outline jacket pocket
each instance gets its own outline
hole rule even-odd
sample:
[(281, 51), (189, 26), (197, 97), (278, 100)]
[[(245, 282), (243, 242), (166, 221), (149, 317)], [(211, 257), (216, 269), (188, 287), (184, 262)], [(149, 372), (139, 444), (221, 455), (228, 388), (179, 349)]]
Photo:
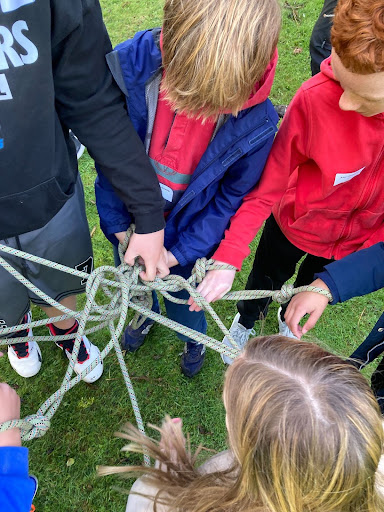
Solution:
[(73, 194), (74, 190), (74, 184), (70, 185), (68, 191), (64, 192), (54, 176), (48, 180), (40, 184), (25, 191), (3, 197), (0, 198), (0, 239), (11, 237), (20, 234), (32, 231), (42, 227), (50, 221)]

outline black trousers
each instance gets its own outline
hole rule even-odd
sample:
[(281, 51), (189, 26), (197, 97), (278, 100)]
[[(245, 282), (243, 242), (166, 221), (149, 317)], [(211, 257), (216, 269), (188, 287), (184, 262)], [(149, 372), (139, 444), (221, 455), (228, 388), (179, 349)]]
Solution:
[(333, 21), (332, 15), (337, 3), (337, 0), (324, 0), (324, 6), (314, 27), (313, 30), (310, 41), (311, 69), (313, 75), (317, 74), (320, 70), (320, 63), (331, 54), (330, 32)]
[[(328, 259), (308, 254), (294, 246), (283, 234), (272, 214), (266, 222), (256, 253), (254, 263), (246, 285), (247, 290), (279, 290), (284, 283), (294, 275), (297, 264), (304, 255), (306, 256), (299, 269), (295, 283), (296, 287), (310, 284), (313, 280), (314, 274), (321, 271), (323, 266), (333, 261)], [(240, 316), (239, 323), (249, 329), (253, 327), (255, 321), (266, 315), (271, 298), (240, 301), (237, 305)], [(289, 303), (287, 303), (282, 306), (284, 313)]]

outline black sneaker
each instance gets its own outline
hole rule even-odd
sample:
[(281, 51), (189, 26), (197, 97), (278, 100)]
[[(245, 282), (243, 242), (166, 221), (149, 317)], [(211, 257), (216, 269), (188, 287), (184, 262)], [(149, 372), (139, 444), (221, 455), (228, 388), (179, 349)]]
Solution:
[[(156, 321), (146, 317), (146, 319), (139, 328), (135, 329), (132, 326), (132, 321), (128, 325), (123, 334), (121, 341), (121, 346), (123, 350), (127, 350), (129, 352), (134, 352), (138, 350), (144, 343), (147, 335)], [(152, 311), (160, 314), (160, 308), (157, 300), (152, 307)]]
[(279, 117), (280, 118), (282, 119), (287, 111), (288, 105), (274, 105), (275, 110)]
[(186, 342), (185, 345), (184, 351), (181, 358), (181, 369), (183, 374), (187, 377), (191, 378), (195, 376), (201, 369), (204, 363), (205, 355), (206, 348), (204, 344), (193, 343), (191, 342)]

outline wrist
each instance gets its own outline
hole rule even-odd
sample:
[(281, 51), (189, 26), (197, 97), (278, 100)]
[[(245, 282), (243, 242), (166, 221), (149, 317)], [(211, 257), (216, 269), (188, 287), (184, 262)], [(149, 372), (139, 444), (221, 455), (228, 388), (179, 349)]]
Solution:
[(330, 292), (330, 290), (328, 286), (324, 283), (324, 281), (319, 278), (316, 279), (316, 280), (311, 283), (311, 286), (324, 289), (325, 290), (329, 292)]
[(17, 428), (13, 428), (15, 429), (8, 430), (4, 432), (0, 433), (0, 447), (10, 446), (14, 446), (17, 447), (21, 446), (21, 439), (20, 430)]

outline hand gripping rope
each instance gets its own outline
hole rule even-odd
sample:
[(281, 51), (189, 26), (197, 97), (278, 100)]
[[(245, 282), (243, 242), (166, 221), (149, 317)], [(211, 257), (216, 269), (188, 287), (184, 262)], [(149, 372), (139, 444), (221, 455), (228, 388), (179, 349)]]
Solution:
[[(196, 287), (204, 278), (207, 271), (217, 269), (233, 269), (231, 265), (217, 263), (204, 258), (197, 260), (191, 275), (188, 280), (176, 275), (168, 276), (163, 279), (157, 278), (152, 282), (144, 282), (138, 277), (142, 268), (138, 263), (131, 267), (123, 262), (119, 267), (105, 266), (98, 267), (90, 274), (67, 267), (0, 244), (0, 252), (6, 253), (86, 279), (86, 302), (83, 311), (72, 311), (58, 303), (36, 287), (0, 256), (0, 265), (19, 281), (45, 302), (61, 311), (63, 315), (57, 317), (1, 329), (0, 346), (31, 341), (57, 342), (72, 339), (74, 335), (22, 337), (7, 339), (6, 335), (27, 329), (33, 328), (71, 318), (77, 318), (79, 325), (72, 354), (66, 373), (59, 389), (44, 402), (36, 413), (23, 419), (10, 421), (0, 424), (0, 432), (13, 428), (20, 428), (23, 440), (30, 440), (43, 436), (50, 427), (50, 421), (58, 408), (65, 394), (89, 373), (114, 349), (116, 353), (132, 405), (138, 427), (141, 432), (145, 432), (140, 411), (124, 359), (119, 340), (125, 325), (129, 308), (135, 309), (134, 326), (140, 327), (139, 316), (143, 315), (156, 321), (169, 328), (232, 358), (236, 358), (240, 352), (230, 333), (209, 303), (196, 291)], [(232, 345), (231, 349), (215, 339), (191, 329), (152, 311), (152, 290), (156, 290), (169, 300), (179, 304), (187, 304), (186, 300), (174, 298), (169, 292), (177, 292), (185, 288), (198, 305), (208, 312)], [(73, 376), (74, 370), (83, 334), (90, 334), (108, 326), (111, 338), (97, 359), (81, 374)], [(294, 294), (304, 291), (312, 291), (325, 295), (331, 302), (332, 298), (330, 293), (320, 288), (305, 286), (295, 288), (291, 285), (285, 285), (279, 291), (254, 290), (234, 291), (226, 294), (222, 299), (229, 300), (245, 300), (269, 297), (279, 303), (288, 302)], [(127, 232), (124, 244), (119, 246), (119, 254), (122, 262), (130, 237), (134, 230), (133, 225)], [(101, 305), (96, 302), (96, 294), (100, 287), (110, 302), (106, 305)], [(144, 455), (145, 463), (149, 464), (149, 457)], [(91, 327), (87, 326), (88, 322), (96, 323)]]

